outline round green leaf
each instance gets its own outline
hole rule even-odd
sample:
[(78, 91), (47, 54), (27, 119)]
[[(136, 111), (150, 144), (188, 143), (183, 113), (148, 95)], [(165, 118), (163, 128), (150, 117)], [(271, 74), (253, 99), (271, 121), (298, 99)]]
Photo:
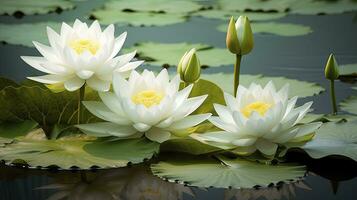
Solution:
[(163, 13), (141, 12), (124, 12), (112, 9), (108, 9), (106, 10), (98, 10), (93, 12), (91, 16), (99, 20), (100, 23), (105, 24), (117, 24), (121, 25), (144, 26), (162, 26), (184, 22), (188, 19), (185, 15), (177, 13), (173, 13), (167, 14)]
[(261, 21), (277, 19), (285, 17), (287, 15), (284, 13), (274, 13), (254, 12), (238, 12), (234, 11), (224, 10), (210, 9), (212, 10), (204, 10), (197, 12), (194, 13), (193, 16), (200, 16), (205, 18), (214, 19), (219, 19), (228, 21), (229, 20), (231, 16), (233, 16), (237, 19), (239, 16), (243, 15), (248, 17), (250, 21)]
[(325, 123), (316, 133), (312, 140), (308, 142), (300, 148), (306, 151), (311, 157), (316, 159), (332, 155), (338, 155), (348, 157), (356, 161), (357, 161), (357, 136), (356, 132), (357, 126), (357, 121), (350, 121), (348, 122), (343, 122), (337, 123), (333, 122)]
[(41, 23), (37, 23), (15, 24), (0, 24), (0, 41), (2, 41), (11, 44), (29, 46), (27, 47), (32, 47), (34, 46), (32, 42), (33, 41), (37, 41), (41, 43), (47, 44), (49, 42), (48, 41), (46, 33), (46, 26), (48, 26), (54, 29), (55, 30), (59, 30), (60, 24), (61, 23), (49, 22), (42, 22)]
[(353, 63), (355, 64), (351, 64), (341, 65), (339, 67), (339, 75), (342, 76), (350, 76), (357, 77), (357, 63)]
[(151, 142), (145, 139), (131, 139), (112, 142), (106, 142), (90, 139), (84, 136), (66, 137), (56, 140), (46, 140), (44, 134), (40, 132), (34, 135), (16, 139), (13, 143), (9, 144), (2, 148), (0, 148), (0, 159), (5, 161), (6, 163), (21, 164), (25, 163), (32, 167), (44, 167), (57, 166), (63, 169), (68, 169), (72, 167), (77, 167), (81, 169), (88, 169), (95, 166), (102, 168), (113, 168), (127, 166), (128, 163), (140, 163), (145, 159), (149, 159), (158, 151), (159, 145)]
[(58, 9), (66, 10), (69, 9), (73, 9), (75, 5), (70, 1), (66, 0), (1, 0), (0, 13), (1, 14), (6, 14), (11, 15), (18, 11), (24, 13), (25, 15), (40, 14), (44, 14), (55, 11)]
[(269, 165), (261, 164), (240, 159), (223, 159), (222, 163), (216, 160), (208, 159), (192, 158), (179, 161), (163, 161), (152, 165), (151, 168), (153, 174), (158, 176), (171, 182), (177, 181), (193, 186), (204, 187), (231, 188), (251, 188), (255, 186), (263, 186), (263, 187), (280, 182), (295, 180), (305, 175), (305, 169), (303, 166), (289, 165)]
[(220, 9), (226, 10), (243, 11), (247, 10), (260, 11), (272, 11), (285, 12), (289, 7), (291, 0), (269, 0), (265, 1), (259, 0), (241, 0), (237, 1), (227, 0), (218, 0), (218, 5)]
[[(291, 97), (297, 96), (302, 97), (306, 97), (316, 95), (325, 90), (323, 88), (315, 83), (297, 80), (295, 79), (290, 79), (283, 77), (271, 77), (259, 75), (247, 75), (245, 74), (240, 76), (240, 84), (247, 87), (253, 82), (258, 84), (265, 85), (270, 81), (274, 81), (273, 82), (277, 89), (282, 88), (288, 82), (290, 86), (289, 95)], [(201, 74), (201, 78), (211, 81), (215, 83), (222, 88), (225, 92), (233, 93), (233, 74), (215, 73), (217, 74)]]
[(340, 106), (341, 110), (342, 110), (349, 113), (356, 114), (357, 114), (357, 96), (352, 96), (346, 99), (342, 102), (341, 101)]
[(145, 43), (140, 43), (128, 49), (125, 49), (125, 52), (131, 52), (137, 50), (140, 58), (145, 60), (149, 63), (153, 65), (160, 66), (166, 65), (175, 66), (179, 63), (180, 58), (184, 55), (185, 52), (193, 48), (196, 48), (198, 58), (202, 66), (215, 66), (226, 65), (230, 64), (235, 57), (227, 51), (229, 50), (218, 48), (212, 48), (211, 46), (203, 44), (176, 43), (165, 43), (143, 42)]
[[(264, 33), (277, 35), (282, 36), (299, 36), (308, 34), (312, 32), (312, 31), (311, 27), (303, 25), (287, 23), (273, 22), (260, 22), (258, 23), (252, 23), (252, 27), (253, 33)], [(227, 30), (227, 24), (222, 24), (217, 27), (218, 31), (226, 32)]]
[(203, 6), (194, 1), (186, 0), (175, 1), (167, 0), (149, 0), (151, 1), (143, 0), (117, 0), (115, 1), (111, 1), (107, 2), (104, 6), (104, 10), (108, 10), (107, 9), (115, 11), (123, 11), (123, 10), (151, 12), (170, 13), (186, 13), (198, 10), (203, 8)]

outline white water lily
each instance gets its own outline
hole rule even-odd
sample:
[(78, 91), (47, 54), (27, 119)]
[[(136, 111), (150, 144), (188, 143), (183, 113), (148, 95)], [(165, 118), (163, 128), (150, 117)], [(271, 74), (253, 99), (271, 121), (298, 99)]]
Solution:
[(28, 78), (35, 81), (47, 84), (55, 84), (64, 85), (65, 89), (69, 91), (74, 91), (82, 87), (85, 83), (94, 90), (101, 91), (109, 91), (111, 83), (113, 71), (121, 72), (124, 76), (128, 76), (132, 70), (140, 65), (142, 61), (129, 62), (134, 58), (136, 52), (129, 53), (124, 55), (116, 56), (122, 47), (125, 41), (127, 33), (125, 32), (116, 38), (114, 35), (114, 25), (110, 25), (102, 32), (98, 21), (94, 21), (89, 28), (86, 23), (84, 23), (77, 19), (74, 23), (73, 27), (63, 23), (59, 34), (49, 27), (47, 27), (47, 33), (50, 45), (49, 47), (38, 42), (33, 42), (38, 51), (42, 54), (43, 57), (24, 56), (20, 57), (29, 65), (38, 70), (49, 74), (46, 75)]
[(306, 139), (309, 134), (313, 134), (315, 130), (321, 126), (320, 122), (301, 125), (299, 123), (309, 110), (313, 102), (306, 103), (302, 106), (294, 108), (298, 97), (288, 99), (288, 83), (281, 90), (276, 91), (274, 83), (270, 82), (263, 88), (259, 85), (252, 83), (249, 88), (239, 85), (236, 98), (226, 92), (224, 96), (227, 106), (215, 104), (214, 106), (218, 116), (213, 116), (208, 120), (213, 124), (223, 130), (222, 131), (191, 135), (192, 137), (205, 143), (235, 152), (239, 154), (248, 155), (258, 150), (265, 155), (271, 156), (275, 154), (279, 145), (300, 140)]
[(190, 98), (188, 98), (193, 86), (191, 85), (179, 91), (180, 78), (177, 74), (170, 82), (167, 70), (163, 69), (156, 77), (152, 71), (145, 70), (141, 75), (134, 70), (127, 81), (118, 73), (114, 73), (113, 80), (113, 84), (114, 92), (98, 93), (103, 102), (83, 102), (87, 109), (96, 116), (108, 122), (78, 125), (79, 128), (85, 133), (99, 137), (115, 136), (120, 137), (134, 137), (143, 134), (152, 141), (161, 142), (168, 140), (172, 134), (176, 135), (186, 131), (186, 129), (196, 125), (204, 121), (212, 115), (208, 113), (193, 115), (189, 115), (198, 108), (206, 99), (207, 95)]

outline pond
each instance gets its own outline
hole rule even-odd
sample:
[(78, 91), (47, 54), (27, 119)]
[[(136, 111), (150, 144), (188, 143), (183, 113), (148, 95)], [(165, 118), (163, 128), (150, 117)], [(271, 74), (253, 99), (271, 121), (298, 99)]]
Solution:
[[(265, 187), (243, 188), (244, 189), (186, 186), (172, 177), (169, 182), (151, 174), (150, 164), (173, 159), (182, 159), (201, 160), (191, 155), (179, 154), (168, 151), (140, 164), (132, 164), (128, 167), (113, 169), (103, 169), (81, 170), (74, 168), (69, 170), (55, 169), (42, 169), (33, 167), (6, 165), (2, 163), (0, 169), (0, 200), (41, 199), (183, 199), (206, 199), (339, 199), (348, 200), (357, 199), (357, 167), (356, 156), (357, 148), (355, 139), (347, 151), (356, 157), (350, 158), (335, 155), (313, 160), (307, 153), (300, 150), (288, 152), (286, 157), (287, 161), (305, 165), (307, 172), (296, 180), (281, 182)], [(269, 77), (284, 77), (318, 84), (304, 85), (293, 89), (293, 93), (313, 88), (311, 93), (298, 100), (299, 106), (313, 100), (313, 113), (331, 113), (329, 82), (324, 75), (324, 70), (329, 54), (333, 52), (340, 65), (357, 63), (357, 11), (323, 15), (308, 15), (290, 14), (269, 20), (269, 22), (300, 25), (293, 33), (301, 31), (298, 35), (289, 35), (289, 30), (297, 27), (284, 28), (279, 34), (279, 28), (254, 33), (254, 50), (243, 58), (241, 65), (241, 74), (262, 75)], [(129, 52), (133, 49), (138, 49), (139, 59), (149, 59), (138, 70), (147, 69), (159, 72), (165, 66), (171, 75), (176, 74), (176, 66), (185, 51), (193, 47), (205, 49), (226, 49), (226, 32), (222, 32), (217, 27), (228, 24), (229, 17), (225, 20), (192, 15), (188, 21), (157, 26), (115, 25), (116, 36), (127, 30), (124, 51)], [(23, 15), (17, 11), (16, 16), (0, 15), (0, 39), (3, 43), (0, 46), (1, 59), (0, 76), (20, 83), (29, 76), (44, 75), (21, 60), (20, 56), (40, 56), (39, 52), (32, 46), (30, 41), (45, 38), (45, 25), (37, 26), (38, 22), (57, 26), (57, 32), (62, 21), (71, 24), (77, 18), (90, 23), (89, 16), (93, 17), (92, 9), (103, 9), (103, 1), (90, 0), (86, 1), (70, 1), (76, 8), (47, 14)], [(234, 57), (222, 56), (222, 52), (217, 51), (210, 54), (202, 54), (201, 63), (204, 67), (201, 72), (201, 76), (215, 83), (233, 88)], [(357, 94), (355, 80), (355, 76), (336, 81), (336, 101), (342, 102), (349, 97)], [(178, 58), (172, 58), (170, 53), (160, 55), (161, 48), (168, 52), (172, 48), (186, 48)], [(194, 46), (182, 44), (184, 46), (163, 47), (166, 43), (190, 43)], [(10, 26), (22, 23), (30, 25), (22, 31)], [(215, 1), (193, 1), (209, 7), (215, 4)], [(263, 179), (272, 175), (267, 173), (261, 175)], [(340, 111), (340, 115), (350, 115), (345, 111)], [(354, 136), (350, 135), (351, 140), (356, 138), (357, 132)], [(256, 23), (262, 22), (252, 22), (253, 31)], [(283, 83), (290, 81), (284, 79), (279, 81)], [(163, 23), (170, 20), (161, 18)], [(151, 52), (159, 52), (158, 56)], [(216, 65), (217, 61), (224, 65)], [(15, 32), (9, 34), (9, 29)], [(146, 50), (143, 46), (149, 44)], [(207, 64), (202, 58), (207, 58)], [(247, 173), (255, 173), (247, 170)]]

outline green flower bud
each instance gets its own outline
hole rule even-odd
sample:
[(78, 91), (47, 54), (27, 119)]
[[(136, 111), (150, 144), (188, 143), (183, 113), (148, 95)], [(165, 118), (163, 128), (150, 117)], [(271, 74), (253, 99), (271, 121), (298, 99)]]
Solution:
[(339, 77), (339, 73), (337, 61), (335, 59), (334, 55), (332, 54), (331, 53), (326, 64), (325, 69), (325, 77), (330, 80), (335, 80)]
[(243, 55), (250, 53), (254, 46), (254, 41), (253, 34), (250, 23), (249, 19), (245, 16), (240, 16), (236, 22), (234, 24), (234, 19), (232, 16), (229, 24), (227, 32), (226, 43), (228, 50), (234, 54)]
[(199, 60), (196, 54), (196, 50), (194, 49), (189, 50), (191, 51), (186, 52), (182, 58), (181, 59), (178, 65), (177, 71), (180, 75), (181, 80), (187, 83), (193, 83), (199, 79), (200, 75), (201, 68)]

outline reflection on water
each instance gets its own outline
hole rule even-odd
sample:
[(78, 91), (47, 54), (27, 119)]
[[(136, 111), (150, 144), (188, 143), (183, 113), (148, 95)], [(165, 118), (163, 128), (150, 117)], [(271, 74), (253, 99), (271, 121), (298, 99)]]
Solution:
[(280, 184), (279, 186), (266, 188), (254, 189), (248, 189), (226, 190), (225, 193), (225, 200), (237, 199), (238, 200), (253, 200), (261, 198), (264, 199), (268, 200), (285, 199), (294, 199), (296, 196), (296, 189), (299, 188), (305, 190), (312, 190), (309, 186), (302, 181), (300, 181), (300, 182), (288, 184)]
[[(167, 182), (152, 175), (148, 167), (144, 165), (138, 165), (125, 168), (107, 170), (85, 171), (51, 171), (31, 169), (24, 169), (13, 167), (2, 166), (0, 169), (0, 188), (1, 200), (43, 199), (58, 200), (64, 199), (77, 200), (109, 200), (113, 199), (128, 200), (164, 200), (203, 199), (216, 199), (209, 196), (215, 193), (210, 188), (206, 189), (202, 188), (189, 187), (179, 184)], [(333, 162), (330, 160), (321, 160), (314, 162), (306, 161), (311, 163), (309, 167), (310, 175), (305, 180), (289, 184), (282, 183), (275, 186), (265, 188), (239, 189), (225, 189), (218, 199), (233, 200), (247, 200), (264, 199), (268, 200), (283, 199), (304, 199), (310, 196), (314, 193), (321, 194), (321, 179), (317, 186), (314, 182), (315, 177), (320, 178), (326, 174), (336, 188), (332, 188), (328, 186), (327, 190), (338, 190), (336, 186), (342, 181), (352, 179), (356, 176), (356, 163), (347, 160), (343, 161)], [(326, 196), (327, 191), (323, 193), (328, 199), (332, 199), (336, 195)], [(353, 195), (342, 199), (353, 199)], [(335, 163), (328, 166), (327, 163)], [(208, 195), (208, 198), (202, 197)]]

